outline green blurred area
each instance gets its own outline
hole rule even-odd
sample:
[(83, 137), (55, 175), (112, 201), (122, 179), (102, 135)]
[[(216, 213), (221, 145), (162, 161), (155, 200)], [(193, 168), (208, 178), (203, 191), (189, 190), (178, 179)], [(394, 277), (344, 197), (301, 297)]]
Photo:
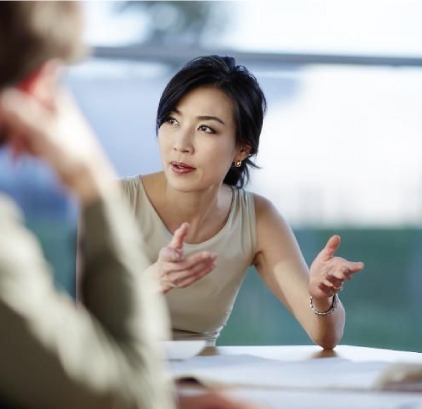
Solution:
[[(356, 345), (417, 351), (422, 351), (422, 259), (422, 229), (308, 229), (294, 230), (306, 261), (310, 263), (333, 233), (342, 236), (342, 243), (338, 255), (354, 261), (365, 261), (365, 269), (346, 285), (340, 296), (347, 312), (346, 329), (342, 343)], [(298, 323), (266, 287), (255, 270), (251, 268), (248, 272), (240, 291), (232, 314), (218, 341), (218, 345), (279, 345), (310, 344), (311, 342)], [(40, 239), (46, 256), (54, 268), (56, 284), (74, 297), (75, 291), (74, 273), (75, 269), (76, 228), (73, 224), (38, 223), (27, 223)]]
[[(345, 333), (342, 343), (346, 344), (405, 350), (422, 351), (422, 296), (422, 231), (417, 229), (305, 229), (294, 231), (306, 260), (309, 265), (332, 234), (340, 234), (342, 242), (338, 255), (354, 261), (364, 261), (365, 269), (346, 284), (341, 296), (347, 314)], [(252, 267), (248, 272), (228, 323), (218, 341), (218, 345), (277, 345), (310, 344), (310, 340), (297, 322), (269, 290)]]
[(44, 255), (50, 265), (56, 287), (60, 290), (67, 293), (73, 298), (75, 298), (76, 290), (75, 271), (76, 273), (76, 227), (74, 223), (65, 222), (61, 223), (55, 221), (27, 220), (26, 225), (37, 237), (41, 244)]

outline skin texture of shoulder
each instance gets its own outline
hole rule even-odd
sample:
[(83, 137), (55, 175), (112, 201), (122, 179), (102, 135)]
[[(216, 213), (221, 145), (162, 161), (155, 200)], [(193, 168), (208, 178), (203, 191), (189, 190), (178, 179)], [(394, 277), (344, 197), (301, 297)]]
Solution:
[(149, 198), (153, 202), (162, 196), (162, 192), (164, 191), (165, 187), (165, 179), (164, 172), (158, 172), (140, 176), (138, 182), (140, 184), (142, 183), (145, 190)]

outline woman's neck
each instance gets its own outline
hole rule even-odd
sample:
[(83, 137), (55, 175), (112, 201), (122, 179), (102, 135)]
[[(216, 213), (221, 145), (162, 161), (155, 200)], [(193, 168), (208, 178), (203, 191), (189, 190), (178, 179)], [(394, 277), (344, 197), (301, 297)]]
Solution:
[(201, 242), (211, 237), (219, 231), (224, 225), (226, 221), (231, 207), (232, 193), (225, 185), (214, 185), (205, 190), (190, 192), (184, 192), (173, 188), (167, 184), (164, 174), (158, 174), (161, 183), (155, 183), (156, 190), (150, 198), (159, 214), (169, 231), (173, 232), (184, 222), (188, 222), (190, 226), (186, 241), (192, 243)]

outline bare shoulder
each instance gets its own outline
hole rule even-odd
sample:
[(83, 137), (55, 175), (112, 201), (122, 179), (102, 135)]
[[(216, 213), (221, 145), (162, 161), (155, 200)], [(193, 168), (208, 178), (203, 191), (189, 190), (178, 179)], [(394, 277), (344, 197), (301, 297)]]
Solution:
[(162, 182), (162, 181), (164, 177), (164, 172), (155, 172), (157, 173), (153, 173), (139, 176), (139, 182), (141, 182), (146, 186), (150, 186)]
[(256, 193), (252, 193), (254, 200), (254, 201), (256, 212), (261, 212), (269, 210), (275, 207), (271, 201), (263, 196), (260, 195)]
[(275, 234), (278, 237), (291, 235), (291, 229), (289, 225), (277, 208), (270, 200), (258, 194), (254, 194), (254, 198), (256, 219), (256, 223), (259, 241), (260, 241), (264, 238), (273, 238)]
[(158, 172), (156, 173), (148, 174), (140, 177), (138, 183), (143, 185), (144, 190), (151, 203), (156, 207), (161, 202), (166, 199), (164, 194), (166, 182), (164, 172)]
[(138, 183), (142, 184), (145, 190), (150, 197), (150, 195), (154, 195), (158, 192), (161, 192), (165, 184), (165, 177), (164, 172), (156, 172), (158, 173), (153, 173), (145, 175), (140, 176), (139, 179)]
[(255, 208), (257, 222), (264, 220), (270, 220), (268, 221), (279, 219), (284, 220), (275, 205), (268, 199), (263, 196), (253, 193)]

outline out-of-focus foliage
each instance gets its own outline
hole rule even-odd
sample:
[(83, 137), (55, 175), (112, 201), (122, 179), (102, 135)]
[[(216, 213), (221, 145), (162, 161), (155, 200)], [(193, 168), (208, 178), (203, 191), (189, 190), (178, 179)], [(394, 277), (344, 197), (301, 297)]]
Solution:
[(230, 6), (230, 2), (200, 1), (126, 1), (121, 3), (119, 2), (117, 10), (120, 12), (126, 12), (140, 9), (147, 18), (148, 22), (147, 37), (145, 42), (152, 44), (197, 44), (201, 43), (205, 36), (215, 36), (222, 33), (227, 26)]

